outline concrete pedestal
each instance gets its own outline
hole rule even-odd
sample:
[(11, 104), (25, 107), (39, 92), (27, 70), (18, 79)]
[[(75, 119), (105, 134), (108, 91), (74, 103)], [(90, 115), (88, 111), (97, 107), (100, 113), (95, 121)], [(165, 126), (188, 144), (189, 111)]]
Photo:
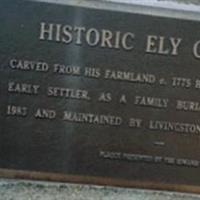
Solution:
[(168, 192), (149, 190), (129, 189), (125, 188), (109, 187), (96, 186), (76, 184), (58, 183), (41, 182), (35, 181), (14, 180), (10, 180), (0, 179), (0, 200), (200, 200), (200, 195), (192, 194), (186, 194), (180, 193)]

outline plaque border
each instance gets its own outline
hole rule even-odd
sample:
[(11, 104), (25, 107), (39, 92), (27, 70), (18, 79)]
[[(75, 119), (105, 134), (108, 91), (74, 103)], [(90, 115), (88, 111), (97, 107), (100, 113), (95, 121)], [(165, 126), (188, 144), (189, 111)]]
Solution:
[(147, 181), (129, 180), (116, 178), (104, 177), (91, 176), (81, 175), (73, 175), (57, 173), (34, 171), (24, 170), (20, 170), (6, 169), (0, 168), (0, 178), (17, 179), (29, 180), (38, 181), (49, 181), (76, 184), (81, 184), (96, 185), (100, 186), (121, 187), (127, 188), (144, 189), (159, 190), (173, 192), (180, 192), (191, 193), (200, 194), (200, 186), (194, 185), (164, 183), (160, 182), (151, 181)]
[(65, 5), (79, 7), (94, 9), (101, 10), (113, 11), (129, 13), (136, 14), (140, 14), (161, 17), (169, 18), (174, 19), (181, 19), (195, 21), (200, 21), (200, 12), (191, 9), (191, 10), (180, 9), (176, 8), (156, 7), (149, 5), (142, 5), (131, 3), (113, 2), (109, 1), (97, 0), (57, 0), (25, 0), (28, 1), (42, 3), (47, 3), (61, 5)]

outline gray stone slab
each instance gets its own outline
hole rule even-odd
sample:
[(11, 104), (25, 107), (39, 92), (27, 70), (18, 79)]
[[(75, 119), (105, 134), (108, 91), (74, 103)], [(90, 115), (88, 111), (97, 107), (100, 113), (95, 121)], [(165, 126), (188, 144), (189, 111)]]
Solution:
[[(198, 4), (199, 5), (200, 4), (200, 0), (171, 0), (171, 1), (184, 3), (189, 4)], [(160, 0), (163, 1), (170, 1), (168, 0)]]
[(200, 200), (200, 195), (168, 192), (149, 190), (129, 189), (125, 188), (109, 187), (85, 185), (77, 184), (57, 183), (41, 182), (35, 181), (13, 180), (0, 179), (0, 200)]

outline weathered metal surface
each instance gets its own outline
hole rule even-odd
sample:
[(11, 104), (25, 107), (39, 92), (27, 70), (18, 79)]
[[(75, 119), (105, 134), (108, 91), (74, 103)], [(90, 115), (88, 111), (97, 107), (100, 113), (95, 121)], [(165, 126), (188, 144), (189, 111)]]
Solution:
[(200, 131), (199, 116), (200, 108), (199, 97), (200, 81), (199, 76), (200, 52), (199, 21), (158, 16), (120, 12), (38, 2), (22, 1), (9, 2), (5, 1), (0, 7), (1, 28), (0, 35), (0, 60), (1, 66), (0, 83), (1, 87), (0, 98), (1, 107), (0, 112), (0, 176), (91, 183), (149, 188), (155, 188), (195, 192), (199, 192), (200, 177), (196, 175), (200, 172), (200, 158), (199, 143)]

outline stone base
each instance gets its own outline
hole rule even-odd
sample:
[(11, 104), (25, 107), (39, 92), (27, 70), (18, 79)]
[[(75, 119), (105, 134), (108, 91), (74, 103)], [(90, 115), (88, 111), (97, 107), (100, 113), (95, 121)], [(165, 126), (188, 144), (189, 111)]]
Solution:
[(0, 200), (200, 200), (200, 195), (179, 193), (148, 190), (131, 189), (114, 187), (106, 187), (90, 185), (73, 184), (61, 183), (53, 183), (37, 181), (14, 180), (0, 179)]

